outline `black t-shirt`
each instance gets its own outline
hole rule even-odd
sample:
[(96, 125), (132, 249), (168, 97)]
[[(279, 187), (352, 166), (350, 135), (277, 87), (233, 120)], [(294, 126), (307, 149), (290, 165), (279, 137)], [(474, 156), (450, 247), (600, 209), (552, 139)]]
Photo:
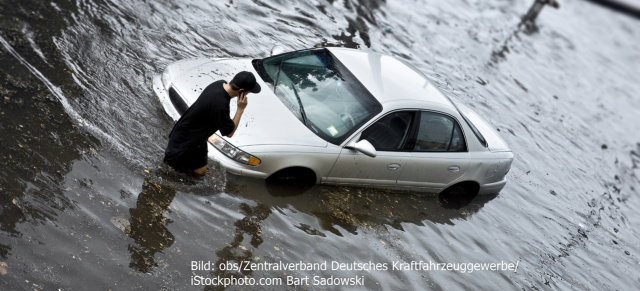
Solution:
[(230, 112), (229, 103), (231, 98), (223, 87), (225, 80), (219, 80), (206, 87), (198, 98), (182, 116), (174, 126), (172, 131), (169, 136), (169, 142), (165, 154), (167, 156), (179, 153), (199, 147), (206, 146), (206, 142), (209, 136), (219, 130), (221, 134), (225, 136), (229, 134), (234, 130), (235, 126), (233, 121), (230, 117)]

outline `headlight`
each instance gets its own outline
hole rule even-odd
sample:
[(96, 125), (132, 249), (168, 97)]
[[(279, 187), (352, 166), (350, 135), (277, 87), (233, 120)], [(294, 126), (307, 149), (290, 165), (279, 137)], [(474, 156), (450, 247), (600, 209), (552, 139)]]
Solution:
[(228, 157), (240, 163), (255, 166), (261, 163), (260, 159), (245, 152), (232, 145), (216, 134), (213, 134), (208, 140), (212, 145), (222, 153)]

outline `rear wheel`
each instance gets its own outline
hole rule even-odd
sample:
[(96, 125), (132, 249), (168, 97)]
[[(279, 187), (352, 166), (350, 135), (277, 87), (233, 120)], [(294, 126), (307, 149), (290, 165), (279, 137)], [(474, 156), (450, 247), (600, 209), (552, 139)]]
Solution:
[(446, 208), (453, 208), (457, 209), (463, 207), (467, 205), (478, 195), (479, 187), (478, 183), (472, 182), (462, 182), (451, 186), (439, 194), (439, 199), (442, 206)]

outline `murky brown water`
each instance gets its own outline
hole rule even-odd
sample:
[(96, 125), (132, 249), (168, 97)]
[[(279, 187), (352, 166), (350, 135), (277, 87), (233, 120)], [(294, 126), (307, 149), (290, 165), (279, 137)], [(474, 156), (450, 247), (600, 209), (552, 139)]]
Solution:
[[(634, 290), (640, 288), (639, 180), (640, 150), (640, 21), (584, 1), (562, 0), (560, 9), (544, 8), (534, 28), (517, 25), (532, 1), (306, 1), (262, 0), (244, 1), (0, 0), (0, 165), (0, 290), (120, 290), (143, 289), (195, 290), (216, 288), (193, 285), (195, 278), (281, 278), (282, 286), (229, 286), (230, 290), (294, 289), (441, 290), (570, 290)], [(160, 162), (171, 124), (151, 90), (151, 78), (172, 61), (199, 56), (265, 56), (275, 43), (296, 50), (320, 44), (353, 47), (396, 55), (412, 61), (442, 89), (474, 108), (497, 128), (516, 154), (508, 185), (497, 197), (479, 197), (466, 206), (446, 205), (435, 196), (366, 189), (317, 186), (297, 192), (213, 170), (202, 182), (165, 172)], [(327, 270), (192, 270), (192, 261), (210, 262), (216, 266), (248, 261), (264, 266), (283, 263), (327, 264)], [(286, 286), (286, 277), (316, 276), (361, 278), (359, 286)], [(517, 264), (517, 271), (462, 271), (470, 263), (496, 263)], [(404, 263), (452, 263), (456, 270), (393, 270)], [(386, 270), (353, 270), (354, 263), (385, 265)]]

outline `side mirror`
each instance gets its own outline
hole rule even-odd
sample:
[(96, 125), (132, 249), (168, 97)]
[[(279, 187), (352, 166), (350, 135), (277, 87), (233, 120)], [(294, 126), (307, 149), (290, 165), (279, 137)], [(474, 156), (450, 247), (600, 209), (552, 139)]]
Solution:
[(371, 143), (366, 140), (361, 140), (351, 145), (347, 145), (346, 148), (352, 149), (360, 152), (366, 155), (371, 157), (375, 157), (377, 155), (377, 151), (376, 150)]
[(270, 56), (278, 55), (284, 53), (285, 51), (285, 50), (282, 46), (278, 45), (276, 45), (272, 47), (270, 54)]

